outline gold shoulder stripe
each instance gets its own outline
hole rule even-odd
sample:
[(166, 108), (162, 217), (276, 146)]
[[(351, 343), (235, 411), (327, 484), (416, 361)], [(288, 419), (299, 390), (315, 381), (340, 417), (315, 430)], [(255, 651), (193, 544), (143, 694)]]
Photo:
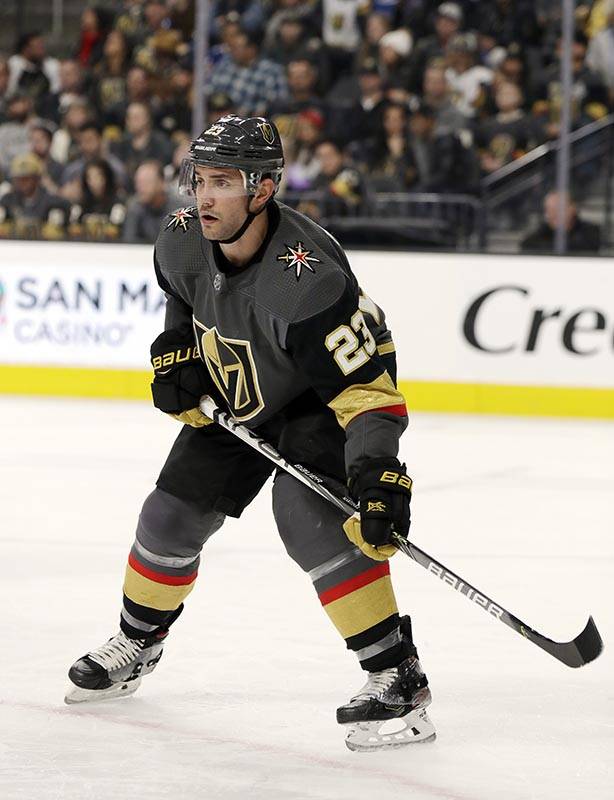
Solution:
[(377, 351), (379, 355), (384, 355), (390, 353), (395, 352), (395, 347), (394, 342), (390, 341), (377, 346)]
[(337, 420), (341, 427), (345, 429), (350, 422), (357, 416), (367, 411), (388, 406), (405, 405), (405, 398), (395, 387), (387, 371), (385, 372), (369, 384), (356, 384), (346, 388), (327, 404), (335, 413)]

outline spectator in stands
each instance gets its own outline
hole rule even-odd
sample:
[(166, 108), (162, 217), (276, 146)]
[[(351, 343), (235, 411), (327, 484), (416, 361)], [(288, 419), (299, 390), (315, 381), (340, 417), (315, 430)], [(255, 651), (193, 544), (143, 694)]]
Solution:
[(128, 242), (150, 243), (156, 240), (163, 218), (174, 210), (179, 204), (169, 193), (165, 185), (162, 166), (160, 162), (150, 160), (142, 163), (136, 171), (134, 180), (135, 184), (136, 196), (129, 200), (123, 232), (123, 241)]
[(86, 100), (85, 79), (85, 73), (78, 61), (71, 59), (65, 59), (59, 63), (59, 83), (57, 91), (46, 95), (37, 102), (37, 112), (42, 118), (49, 119), (58, 124), (62, 115), (75, 100)]
[(287, 97), (287, 84), (283, 68), (278, 64), (260, 56), (257, 42), (244, 32), (232, 38), (229, 44), (229, 55), (222, 57), (213, 69), (209, 83), (211, 93), (222, 92), (230, 96), (241, 116), (264, 115), (274, 103)]
[[(319, 37), (321, 33), (321, 22), (318, 18), (317, 2), (300, 2), (300, 0), (275, 0), (271, 5), (275, 10), (266, 24), (263, 43), (263, 51), (270, 59), (275, 60), (275, 48), (283, 38), (289, 35), (281, 33), (281, 29), (288, 20), (301, 20), (303, 33), (298, 47), (308, 49), (311, 53), (321, 45), (321, 38), (314, 42), (314, 37)], [(297, 52), (295, 57), (304, 57), (304, 52)]]
[(323, 136), (325, 121), (321, 112), (316, 108), (306, 108), (297, 114), (293, 133), (284, 139), (286, 151), (287, 166), (285, 172), (285, 190), (292, 192), (298, 192), (308, 190), (312, 187), (319, 172), (319, 165), (315, 156), (317, 147)]
[(476, 64), (477, 40), (473, 34), (460, 34), (451, 39), (446, 49), (446, 61), (447, 65), (446, 76), (454, 98), (454, 103), (459, 111), (467, 117), (475, 117), (487, 97), (483, 89), (492, 82), (494, 75), (493, 71), (487, 67)]
[(223, 116), (230, 114), (236, 114), (236, 109), (230, 97), (224, 93), (216, 93), (209, 96), (207, 100), (207, 120), (210, 125), (214, 123)]
[(436, 133), (436, 111), (422, 102), (414, 108), (410, 121), (410, 148), (414, 166), (417, 172), (417, 179), (411, 188), (418, 192), (452, 192), (470, 193), (476, 190), (478, 178), (478, 167), (474, 152), (464, 146), (459, 136), (453, 133)]
[(586, 64), (590, 70), (599, 75), (603, 83), (607, 86), (610, 97), (610, 106), (614, 108), (614, 0), (606, 0), (603, 9), (605, 20), (605, 26), (593, 36), (588, 46), (586, 57)]
[(126, 133), (120, 141), (111, 144), (111, 151), (125, 167), (129, 180), (131, 181), (139, 165), (146, 161), (156, 160), (164, 166), (172, 161), (172, 147), (167, 137), (159, 131), (153, 130), (152, 115), (148, 106), (143, 103), (133, 102), (128, 107), (126, 113)]
[(49, 193), (41, 184), (43, 167), (39, 159), (32, 152), (14, 157), (11, 163), (11, 174), (12, 190), (0, 198), (0, 224), (3, 235), (24, 238), (36, 238), (57, 239), (64, 238), (69, 220), (70, 212), (70, 205), (65, 199)]
[(292, 9), (285, 12), (279, 23), (274, 36), (271, 40), (267, 39), (262, 51), (264, 56), (269, 59), (285, 66), (289, 61), (298, 57), (307, 57), (309, 52), (308, 35), (305, 19), (298, 9)]
[(82, 12), (80, 38), (77, 54), (77, 59), (82, 66), (91, 68), (100, 62), (103, 56), (104, 43), (113, 22), (113, 13), (106, 9), (98, 7), (88, 7)]
[(90, 161), (103, 159), (107, 161), (111, 169), (114, 173), (117, 186), (125, 186), (127, 180), (125, 163), (112, 153), (108, 152), (102, 136), (102, 130), (99, 124), (89, 119), (80, 127), (77, 137), (79, 155), (64, 168), (61, 181), (62, 187), (61, 191), (63, 196), (68, 198), (74, 202), (82, 201), (81, 195), (82, 179), (86, 166)]
[(463, 21), (463, 13), (459, 4), (454, 2), (444, 2), (438, 7), (434, 25), (435, 33), (417, 41), (412, 56), (408, 89), (414, 93), (418, 94), (423, 82), (424, 71), (428, 63), (436, 57), (444, 57), (450, 40), (460, 31)]
[(390, 31), (382, 36), (379, 43), (379, 66), (384, 80), (388, 89), (402, 90), (406, 99), (408, 95), (407, 90), (410, 72), (409, 59), (413, 45), (413, 39), (410, 33), (405, 29), (400, 28), (396, 30)]
[(0, 54), (0, 124), (2, 124), (5, 120), (8, 91), (10, 72), (7, 59)]
[(51, 122), (41, 119), (36, 119), (30, 125), (29, 131), (31, 152), (35, 154), (40, 160), (42, 168), (42, 176), (41, 183), (49, 192), (53, 194), (57, 193), (60, 185), (64, 166), (54, 159), (50, 153), (55, 127)]
[(94, 110), (84, 98), (76, 98), (64, 109), (60, 122), (60, 126), (54, 135), (51, 150), (51, 155), (58, 162), (64, 164), (77, 158), (79, 154), (78, 140), (80, 131), (84, 124), (94, 119)]
[(376, 191), (407, 191), (417, 179), (417, 173), (410, 150), (408, 135), (408, 114), (406, 105), (390, 103), (384, 108), (381, 127), (374, 139), (367, 144), (364, 159), (370, 187)]
[(156, 126), (168, 136), (174, 136), (179, 132), (190, 133), (192, 124), (193, 86), (193, 75), (191, 70), (176, 64), (170, 74), (168, 82), (168, 96), (161, 106), (156, 115)]
[(317, 220), (321, 216), (354, 216), (360, 213), (364, 198), (364, 183), (359, 171), (352, 165), (347, 162), (343, 151), (337, 143), (330, 140), (324, 140), (317, 146), (316, 153), (320, 171), (314, 183), (314, 189), (321, 191), (322, 196), (316, 209), (310, 203), (298, 207)]
[(15, 155), (26, 153), (29, 149), (29, 123), (34, 118), (32, 97), (22, 94), (15, 94), (7, 101), (5, 121), (0, 126), (0, 169), (6, 174)]
[(227, 21), (240, 23), (241, 29), (252, 35), (256, 35), (260, 33), (264, 25), (264, 17), (265, 11), (261, 0), (215, 0), (213, 11), (213, 20), (212, 31), (215, 37), (219, 39), (221, 35), (221, 30)]
[(290, 123), (279, 118), (290, 116), (294, 117), (299, 112), (307, 108), (315, 108), (324, 113), (324, 102), (316, 93), (316, 87), (318, 80), (318, 71), (312, 62), (306, 58), (292, 59), (286, 66), (286, 71), (288, 90), (288, 96), (284, 97), (272, 104), (269, 110), (269, 115), (275, 119), (276, 125), (280, 123), (287, 128)]
[(486, 20), (481, 20), (476, 31), (477, 37), (477, 63), (494, 70), (498, 69), (501, 63), (506, 56), (507, 52), (505, 48), (498, 44), (497, 36), (490, 23)]
[(481, 163), (484, 173), (489, 174), (523, 155), (529, 150), (541, 143), (545, 138), (545, 132), (542, 125), (536, 118), (526, 114), (522, 109), (523, 97), (520, 88), (513, 83), (503, 82), (497, 86), (495, 97), (497, 112), (495, 116), (477, 123), (475, 130), (475, 141), (481, 151)]
[(42, 34), (38, 31), (25, 34), (19, 38), (16, 49), (17, 53), (9, 58), (10, 75), (8, 91), (10, 95), (17, 92), (29, 95), (36, 102), (46, 94), (57, 92), (59, 88), (59, 64), (57, 59), (48, 57), (46, 53), (45, 42)]
[(513, 43), (521, 43), (526, 47), (539, 44), (540, 28), (534, 8), (535, 4), (534, 0), (481, 0), (476, 14), (482, 25), (487, 26), (499, 44), (505, 47)]
[(143, 8), (143, 0), (118, 0), (116, 5), (120, 7), (116, 15), (114, 24), (114, 28), (122, 33), (127, 39), (131, 47), (141, 38), (141, 34), (145, 27)]
[(361, 38), (361, 23), (370, 6), (362, 0), (331, 0), (322, 4), (322, 38), (326, 47), (327, 57), (331, 66), (332, 74), (337, 77), (351, 72), (355, 53), (360, 44)]
[[(567, 195), (564, 201), (564, 217), (567, 234), (567, 250), (571, 253), (583, 253), (594, 254), (598, 252), (600, 247), (600, 231), (598, 227), (581, 219), (577, 213), (577, 208), (571, 197)], [(538, 228), (524, 238), (521, 244), (521, 252), (544, 253), (553, 253), (559, 217), (560, 194), (553, 190), (545, 196), (543, 207), (544, 219)]]
[(425, 104), (434, 110), (436, 117), (436, 134), (452, 132), (457, 133), (468, 126), (468, 119), (452, 102), (450, 89), (447, 81), (445, 65), (442, 60), (435, 60), (428, 65), (424, 73), (424, 78), (422, 90), (422, 98)]
[(126, 91), (124, 99), (116, 104), (110, 106), (103, 118), (105, 125), (117, 126), (120, 130), (124, 127), (127, 107), (132, 103), (143, 103), (153, 108), (156, 103), (153, 102), (151, 80), (148, 72), (142, 66), (132, 66), (128, 71), (126, 75)]
[(127, 96), (127, 80), (126, 76), (130, 53), (128, 43), (124, 34), (118, 30), (112, 30), (108, 35), (104, 43), (102, 57), (93, 71), (94, 82), (92, 98), (101, 120), (105, 120), (112, 109), (125, 104)]
[[(587, 41), (583, 35), (577, 33), (572, 46), (572, 120), (574, 128), (607, 114), (608, 94), (600, 76), (592, 72), (585, 63), (587, 48)], [(559, 135), (560, 127), (561, 92), (560, 69), (561, 39), (557, 43), (557, 60), (541, 74), (536, 87), (536, 101), (533, 111), (544, 119), (549, 137), (555, 138)]]
[(355, 59), (355, 71), (363, 62), (369, 58), (377, 60), (379, 56), (379, 47), (382, 37), (391, 30), (392, 24), (390, 15), (372, 11), (366, 19), (364, 37), (357, 51)]
[[(338, 142), (346, 143), (352, 140), (358, 141), (373, 137), (380, 127), (383, 110), (387, 102), (384, 83), (376, 61), (369, 58), (359, 69), (357, 81), (353, 78), (346, 83), (340, 82), (334, 93), (328, 96), (328, 109), (327, 128), (330, 138)], [(351, 94), (355, 86), (358, 91), (357, 97)]]
[(141, 41), (144, 41), (153, 35), (170, 27), (170, 20), (169, 9), (165, 0), (146, 0), (143, 7), (144, 27), (141, 34)]
[(70, 227), (71, 237), (82, 238), (93, 241), (117, 241), (120, 237), (126, 214), (126, 208), (121, 189), (117, 184), (113, 170), (105, 159), (95, 159), (88, 162), (81, 177), (81, 203), (77, 219)]

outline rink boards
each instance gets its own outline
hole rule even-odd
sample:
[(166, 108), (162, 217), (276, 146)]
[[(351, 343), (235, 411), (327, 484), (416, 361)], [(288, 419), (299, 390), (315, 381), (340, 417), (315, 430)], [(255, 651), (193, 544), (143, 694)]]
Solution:
[[(565, 416), (614, 417), (614, 269), (605, 259), (398, 253), (364, 251), (347, 254), (364, 292), (385, 311), (397, 349), (399, 382), (412, 410)], [(0, 242), (0, 391), (8, 393), (145, 399), (149, 397), (148, 347), (163, 327), (164, 298), (156, 283), (150, 246)]]

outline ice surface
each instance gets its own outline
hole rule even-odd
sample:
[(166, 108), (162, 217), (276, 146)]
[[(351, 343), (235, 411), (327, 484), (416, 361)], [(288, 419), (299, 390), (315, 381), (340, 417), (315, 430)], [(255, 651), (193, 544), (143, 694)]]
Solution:
[(240, 521), (229, 521), (207, 546), (198, 583), (170, 637), (161, 665), (134, 697), (94, 706), (67, 707), (62, 703), (66, 672), (72, 661), (116, 632), (124, 564), (141, 502), (152, 486), (178, 426), (142, 403), (0, 398), (1, 607), (0, 694), (0, 797), (4, 800), (169, 800), (397, 800), (611, 800), (614, 796), (614, 670), (614, 425), (609, 423), (415, 415), (402, 452), (415, 481), (412, 539), (538, 630), (558, 640), (574, 637), (592, 612), (607, 645), (602, 658), (581, 670), (569, 669), (494, 620), (399, 553), (391, 564), (400, 608), (413, 614), (416, 639), (435, 697), (429, 713), (438, 730), (437, 742), (382, 754), (358, 754), (347, 751), (334, 715), (336, 706), (363, 683), (363, 677), (321, 609), (308, 580), (286, 554), (273, 526), (268, 485)]

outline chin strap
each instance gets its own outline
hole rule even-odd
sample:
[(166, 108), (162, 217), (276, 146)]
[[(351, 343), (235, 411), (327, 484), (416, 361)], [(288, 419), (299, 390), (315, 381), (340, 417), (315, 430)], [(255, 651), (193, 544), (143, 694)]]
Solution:
[(265, 204), (259, 212), (255, 213), (249, 211), (249, 206), (251, 202), (251, 198), (248, 202), (246, 217), (242, 224), (232, 236), (223, 240), (219, 239), (209, 241), (215, 241), (220, 244), (230, 244), (235, 242), (240, 239), (257, 216), (265, 210), (272, 199), (272, 196)]

